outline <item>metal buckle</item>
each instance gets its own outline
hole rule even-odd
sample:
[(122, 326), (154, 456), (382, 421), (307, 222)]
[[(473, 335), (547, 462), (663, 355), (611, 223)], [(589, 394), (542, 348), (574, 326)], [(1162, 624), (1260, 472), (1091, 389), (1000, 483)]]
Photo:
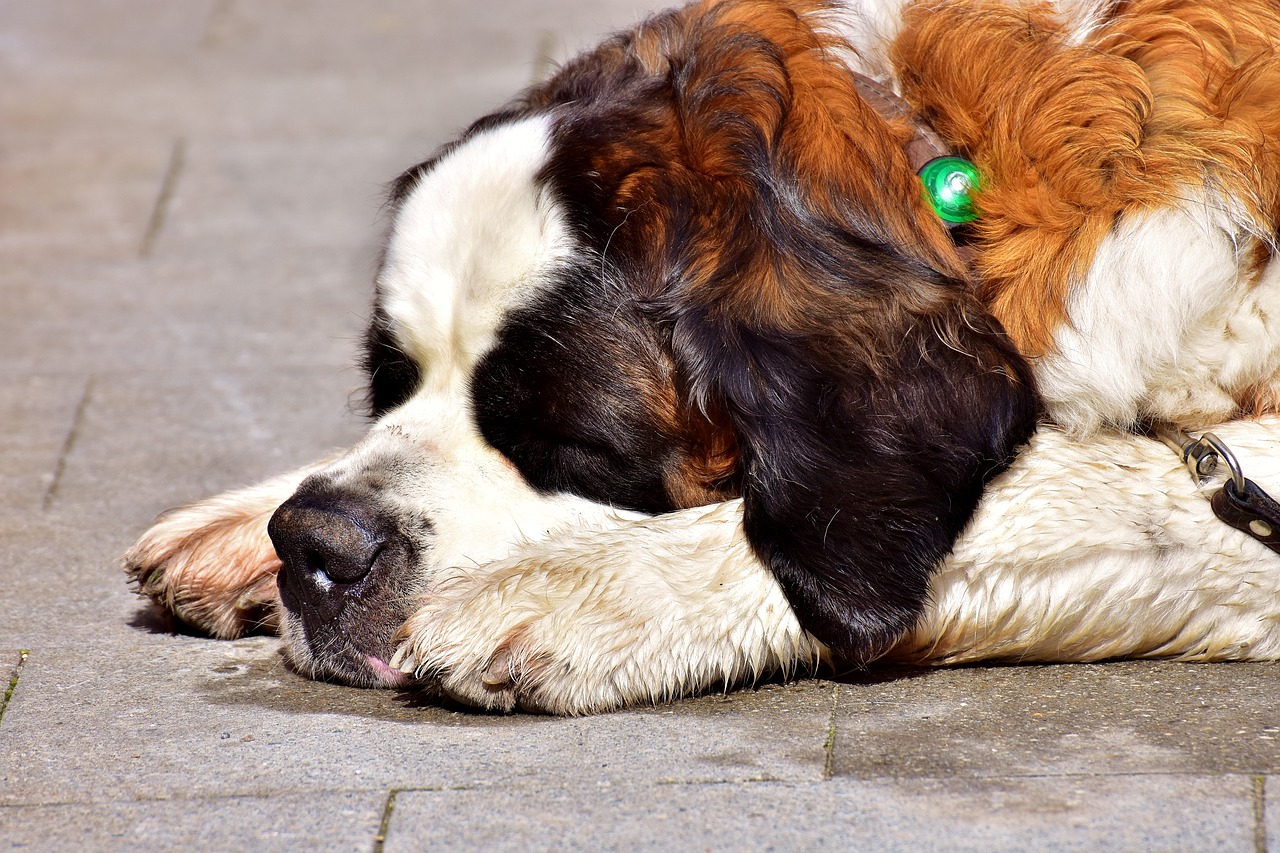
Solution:
[(1232, 476), (1211, 496), (1210, 502), (1213, 512), (1220, 520), (1280, 553), (1280, 505), (1255, 483), (1246, 478), (1238, 461), (1228, 446), (1212, 433), (1205, 433), (1196, 439), (1175, 428), (1162, 425), (1152, 425), (1150, 432), (1177, 452), (1195, 481), (1199, 483), (1216, 471), (1220, 460), (1225, 460)]
[(1215, 473), (1220, 459), (1226, 460), (1234, 484), (1238, 492), (1244, 492), (1246, 479), (1238, 461), (1228, 446), (1210, 431), (1197, 438), (1193, 438), (1183, 431), (1167, 426), (1156, 426), (1154, 430), (1155, 435), (1179, 454), (1184, 464), (1194, 479), (1199, 482)]

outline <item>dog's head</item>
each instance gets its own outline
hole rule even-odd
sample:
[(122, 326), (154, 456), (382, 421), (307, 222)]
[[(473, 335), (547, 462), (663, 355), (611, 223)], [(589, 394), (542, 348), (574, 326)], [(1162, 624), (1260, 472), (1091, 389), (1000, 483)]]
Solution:
[(803, 625), (847, 661), (865, 661), (884, 651), (920, 614), (930, 573), (967, 521), (987, 480), (1033, 429), (1034, 405), (1029, 369), (978, 302), (948, 235), (927, 206), (901, 147), (910, 131), (881, 117), (856, 95), (838, 38), (820, 28), (821, 17), (782, 4), (720, 3), (667, 13), (581, 57), (396, 181), (391, 197), (392, 221), (367, 343), (370, 398), (376, 422), (362, 444), (303, 484), (272, 520), (291, 655), (308, 671), (361, 684), (385, 680), (393, 633), (440, 568), (491, 561), (561, 525), (606, 524), (619, 510), (653, 514), (742, 495), (748, 538), (786, 591)]

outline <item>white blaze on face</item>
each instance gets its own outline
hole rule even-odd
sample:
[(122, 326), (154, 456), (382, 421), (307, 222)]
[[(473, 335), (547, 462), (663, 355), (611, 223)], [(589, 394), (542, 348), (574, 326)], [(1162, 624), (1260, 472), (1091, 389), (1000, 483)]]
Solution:
[(539, 186), (538, 175), (547, 163), (551, 146), (551, 120), (544, 115), (501, 125), (473, 135), (424, 171), (397, 210), (379, 280), (383, 310), (391, 322), (397, 343), (422, 371), (422, 383), (409, 400), (383, 415), (361, 442), (325, 472), (337, 485), (378, 481), (380, 498), (408, 532), (429, 523), (432, 544), (423, 553), (425, 575), (442, 566), (474, 566), (504, 556), (525, 540), (535, 540), (564, 525), (617, 524), (622, 516), (603, 506), (569, 495), (546, 495), (532, 488), (509, 461), (484, 441), (472, 417), (469, 393), (471, 375), (510, 313), (554, 285), (556, 272), (579, 249), (558, 201)]
[(378, 279), (385, 309), (400, 344), (422, 370), (424, 386), (443, 390), (464, 384), (478, 360), (492, 346), (497, 329), (511, 309), (527, 303), (547, 281), (549, 273), (576, 249), (565, 217), (557, 202), (540, 188), (537, 179), (549, 156), (551, 120), (541, 115), (480, 132), (450, 152), (419, 178), (396, 214), (384, 264)]

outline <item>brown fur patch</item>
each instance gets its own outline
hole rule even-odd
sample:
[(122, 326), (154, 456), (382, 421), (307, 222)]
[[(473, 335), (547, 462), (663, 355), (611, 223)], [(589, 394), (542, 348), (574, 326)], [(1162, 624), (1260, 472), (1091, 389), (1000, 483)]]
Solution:
[(1046, 5), (1017, 9), (996, 0), (915, 4), (905, 12), (905, 28), (891, 51), (907, 97), (984, 172), (977, 264), (989, 303), (1024, 353), (1035, 356), (1050, 350), (1054, 328), (1066, 320), (1065, 303), (1073, 280), (1087, 268), (1098, 245), (1120, 215), (1172, 203), (1179, 188), (1210, 185), (1242, 201), (1260, 228), (1274, 233), (1280, 188), (1280, 63), (1276, 57), (1280, 7), (1266, 0), (1206, 3), (1187, 0), (1141, 0), (1118, 4), (1116, 13), (1085, 45), (1072, 45)]

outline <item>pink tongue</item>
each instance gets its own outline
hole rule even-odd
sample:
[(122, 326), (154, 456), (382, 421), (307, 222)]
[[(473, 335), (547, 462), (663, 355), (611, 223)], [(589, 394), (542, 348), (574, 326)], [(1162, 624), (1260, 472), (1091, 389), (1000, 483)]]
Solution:
[(390, 685), (400, 685), (405, 683), (409, 680), (406, 674), (392, 668), (378, 657), (370, 655), (366, 655), (366, 660), (371, 669), (380, 677), (382, 681)]

